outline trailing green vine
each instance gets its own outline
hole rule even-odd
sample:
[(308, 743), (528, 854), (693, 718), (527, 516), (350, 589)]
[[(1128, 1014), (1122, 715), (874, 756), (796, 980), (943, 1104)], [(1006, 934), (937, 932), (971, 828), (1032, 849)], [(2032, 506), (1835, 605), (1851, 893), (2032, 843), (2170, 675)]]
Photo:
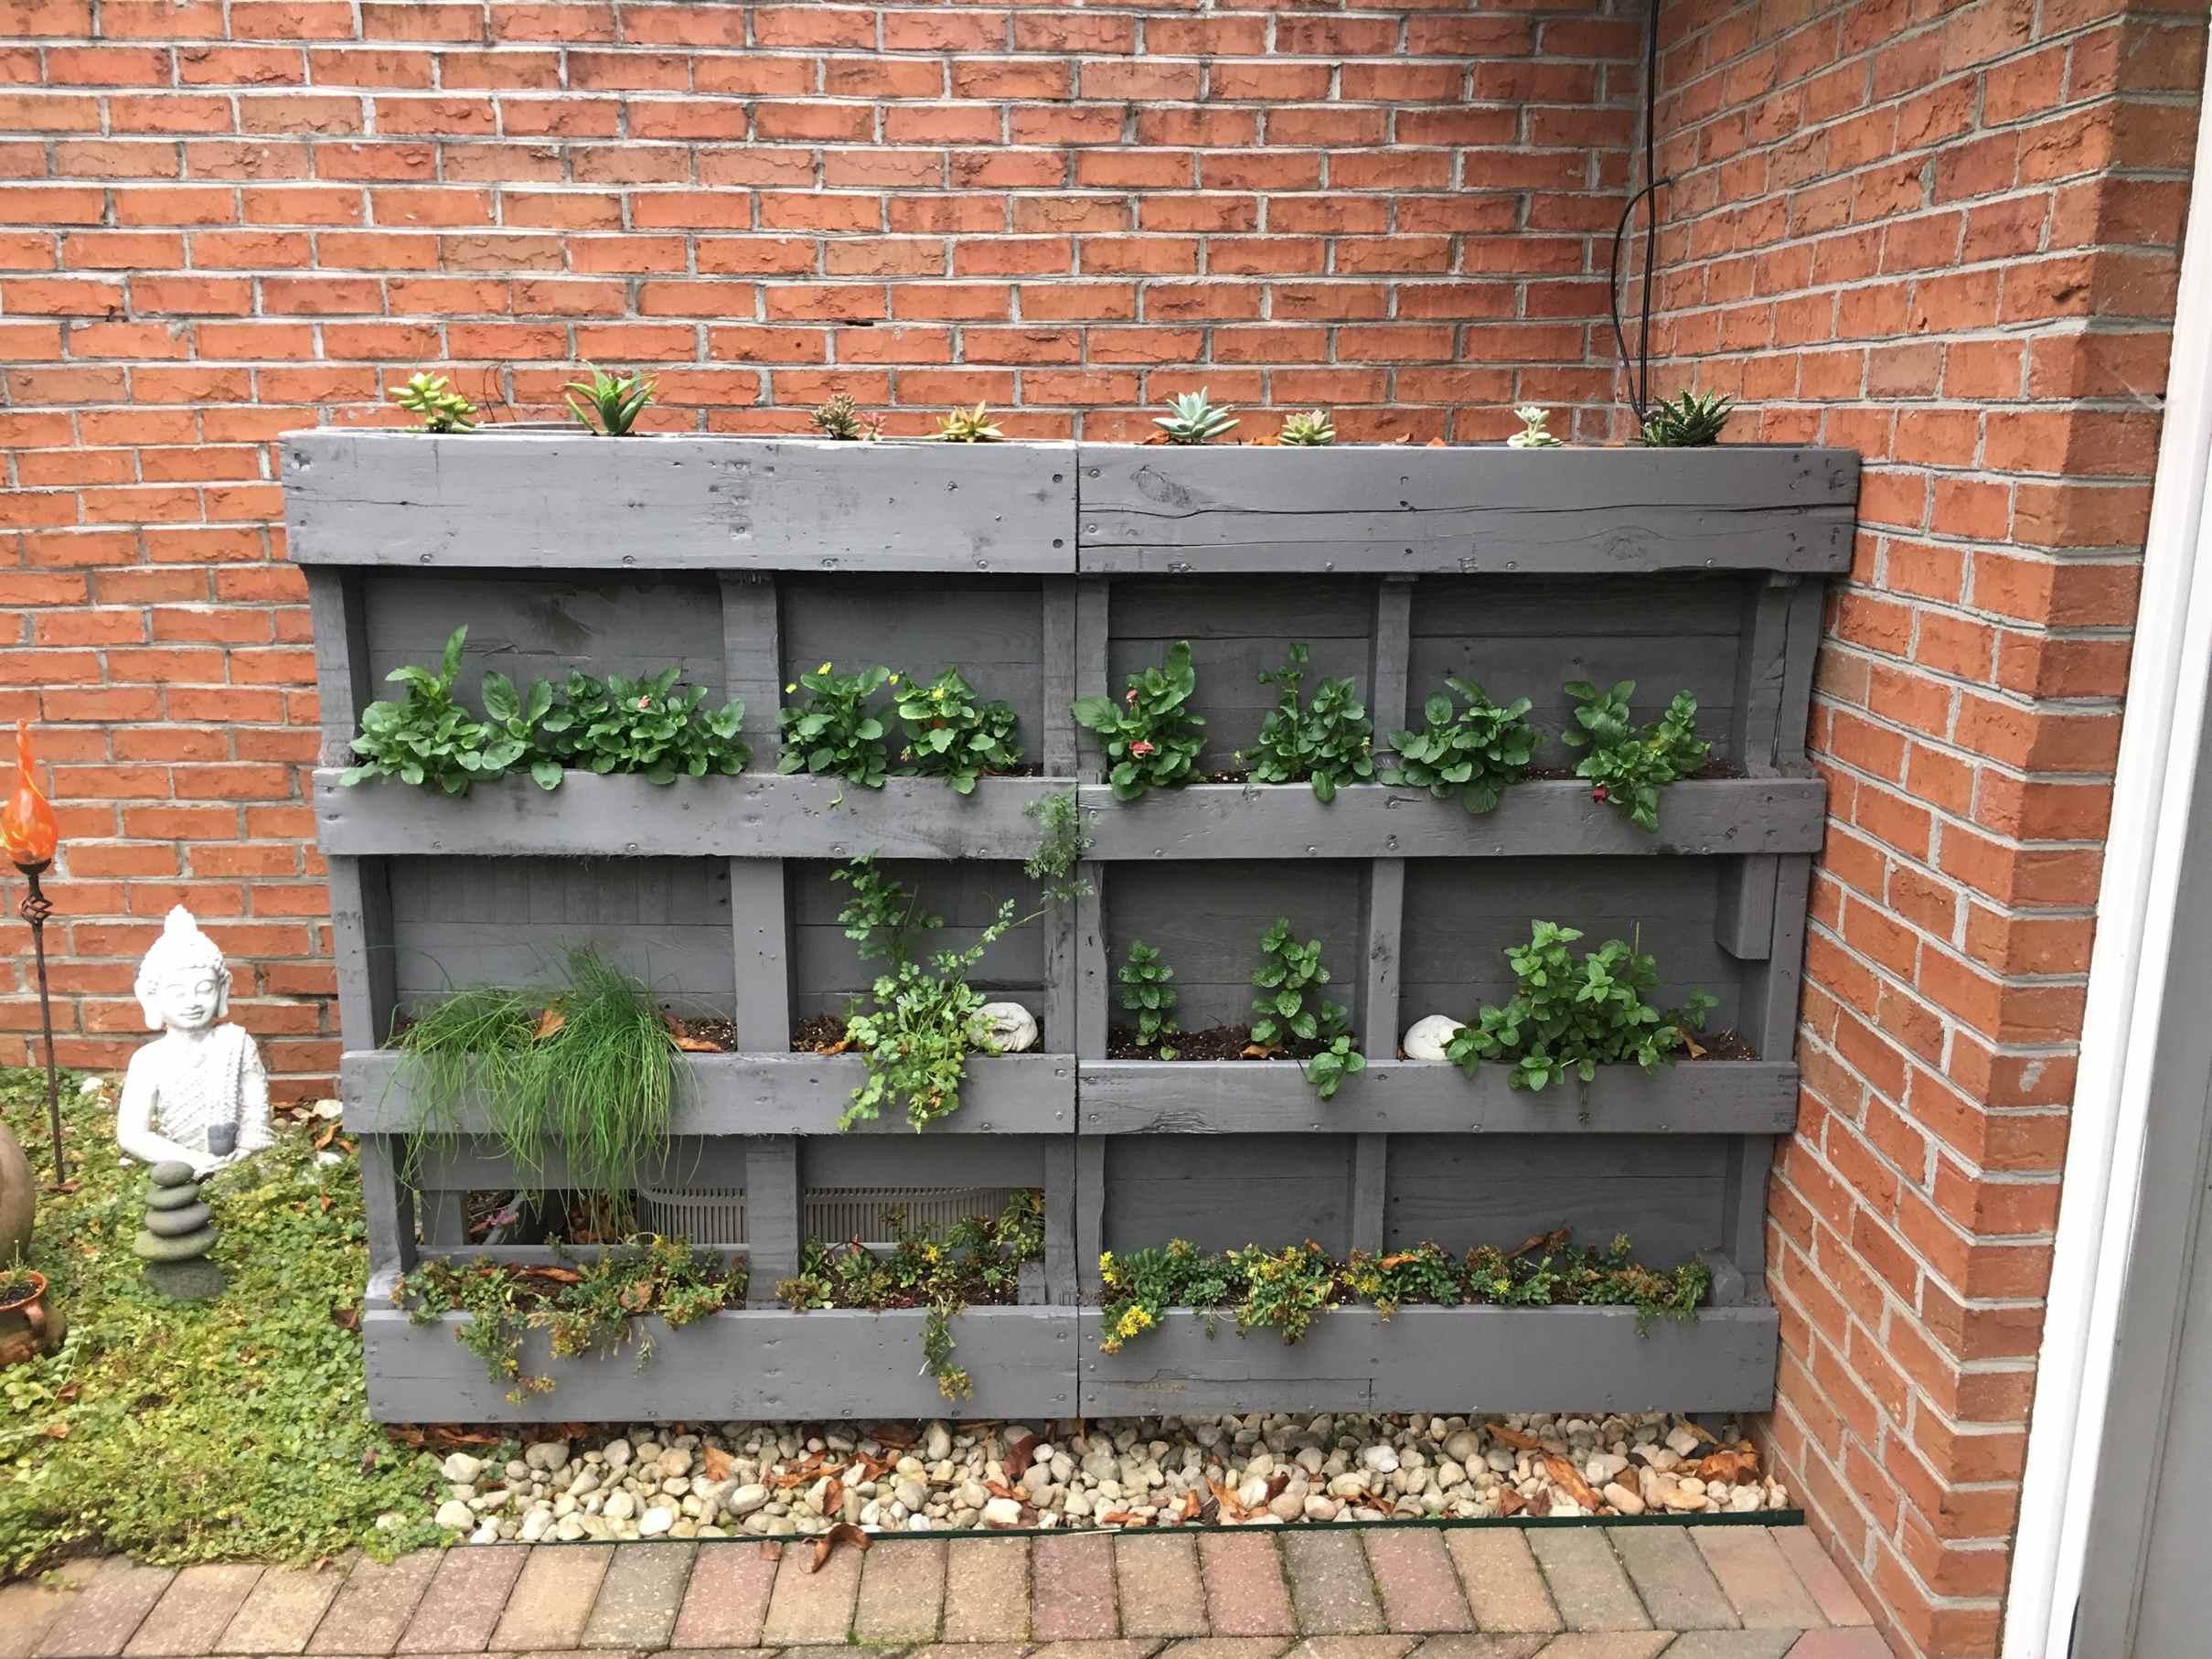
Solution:
[(1457, 1258), (1432, 1242), (1382, 1255), (1357, 1251), (1340, 1262), (1310, 1240), (1273, 1253), (1256, 1247), (1219, 1253), (1202, 1252), (1187, 1240), (1100, 1258), (1102, 1351), (1111, 1354), (1157, 1326), (1171, 1308), (1233, 1316), (1239, 1333), (1272, 1329), (1287, 1343), (1297, 1342), (1328, 1310), (1352, 1305), (1373, 1306), (1385, 1320), (1401, 1305), (1624, 1306), (1635, 1309), (1640, 1335), (1656, 1316), (1688, 1321), (1711, 1295), (1711, 1271), (1694, 1260), (1663, 1271), (1636, 1262), (1627, 1236), (1617, 1236), (1606, 1249), (1576, 1248), (1565, 1229), (1532, 1239), (1511, 1252), (1481, 1246)]
[(1042, 1194), (1028, 1189), (1014, 1194), (997, 1218), (970, 1217), (951, 1224), (940, 1241), (930, 1229), (913, 1229), (900, 1208), (885, 1212), (893, 1240), (888, 1252), (872, 1252), (858, 1242), (808, 1241), (803, 1246), (798, 1274), (776, 1286), (777, 1298), (796, 1311), (833, 1308), (874, 1311), (925, 1309), (923, 1340), (925, 1367), (948, 1402), (960, 1400), (972, 1390), (970, 1374), (954, 1363), (953, 1319), (967, 1305), (1012, 1303), (1017, 1298), (1021, 1268), (1043, 1256)]

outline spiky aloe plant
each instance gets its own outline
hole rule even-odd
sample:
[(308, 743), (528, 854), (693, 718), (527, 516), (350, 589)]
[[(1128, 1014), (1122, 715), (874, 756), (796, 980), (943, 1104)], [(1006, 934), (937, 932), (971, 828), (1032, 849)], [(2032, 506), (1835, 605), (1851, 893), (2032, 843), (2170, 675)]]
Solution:
[(652, 401), (657, 384), (656, 379), (636, 375), (610, 375), (587, 363), (590, 380), (566, 383), (566, 402), (581, 423), (600, 435), (619, 436), (630, 433), (639, 414)]
[(1294, 413), (1286, 418), (1277, 438), (1277, 444), (1287, 446), (1323, 446), (1334, 444), (1336, 433), (1329, 411), (1318, 409), (1309, 412)]
[(1547, 431), (1548, 412), (1538, 405), (1517, 406), (1512, 412), (1524, 423), (1523, 431), (1509, 437), (1507, 443), (1509, 446), (1524, 449), (1563, 446), (1563, 442)]
[(1155, 424), (1161, 429), (1170, 444), (1205, 444), (1226, 433), (1239, 423), (1226, 409), (1212, 404), (1203, 387), (1198, 392), (1180, 394), (1168, 400), (1169, 415), (1155, 418)]
[(839, 391), (811, 412), (811, 423), (821, 434), (831, 439), (848, 441), (873, 441), (880, 433), (880, 417), (861, 412), (849, 393)]
[(1005, 441), (1005, 434), (989, 416), (985, 403), (980, 401), (971, 410), (956, 410), (944, 417), (935, 436), (937, 441), (952, 443), (996, 443)]
[(465, 397), (451, 390), (447, 376), (418, 372), (401, 386), (390, 388), (387, 395), (401, 409), (421, 418), (421, 430), (434, 433), (469, 433), (476, 429), (476, 408)]
[(1708, 446), (1715, 444), (1734, 408), (1734, 400), (1724, 394), (1696, 395), (1685, 391), (1673, 401), (1660, 401), (1646, 411), (1637, 442), (1647, 446), (1675, 447)]

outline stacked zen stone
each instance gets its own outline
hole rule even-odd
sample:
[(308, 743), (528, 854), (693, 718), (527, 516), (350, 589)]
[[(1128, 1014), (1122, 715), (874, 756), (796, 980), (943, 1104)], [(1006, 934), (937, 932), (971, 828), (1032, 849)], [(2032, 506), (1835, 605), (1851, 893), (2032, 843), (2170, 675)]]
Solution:
[(155, 1289), (172, 1298), (196, 1300), (218, 1295), (226, 1286), (220, 1269), (206, 1259), (218, 1236), (208, 1207), (203, 1203), (190, 1164), (172, 1160), (153, 1165), (144, 1226), (133, 1244), (134, 1253), (147, 1263), (146, 1277)]

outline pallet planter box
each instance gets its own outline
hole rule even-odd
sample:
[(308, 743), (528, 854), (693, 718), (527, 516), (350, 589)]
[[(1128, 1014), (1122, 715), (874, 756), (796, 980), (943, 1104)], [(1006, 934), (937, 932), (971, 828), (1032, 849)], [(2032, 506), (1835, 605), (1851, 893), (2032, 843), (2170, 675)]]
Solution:
[[(516, 1180), (480, 1111), (411, 1161), (414, 1108), (385, 1037), (395, 1013), (452, 984), (527, 978), (564, 947), (592, 943), (674, 1003), (731, 1020), (739, 1053), (691, 1056), (657, 1183), (743, 1196), (750, 1304), (655, 1338), (655, 1354), (545, 1363), (557, 1387), (513, 1405), (442, 1325), (417, 1326), (374, 1292), (365, 1332), (378, 1416), (509, 1420), (930, 1414), (944, 1408), (919, 1364), (919, 1313), (787, 1312), (773, 1303), (816, 1206), (860, 1187), (1042, 1189), (1047, 1248), (1023, 1306), (971, 1309), (954, 1322), (975, 1414), (1034, 1417), (1261, 1408), (1758, 1408), (1770, 1403), (1779, 1326), (1763, 1288), (1764, 1183), (1774, 1140), (1795, 1121), (1792, 1037), (1810, 862), (1822, 839), (1825, 792), (1801, 754), (1824, 575), (1848, 563), (1858, 463), (1843, 452), (1751, 446), (1682, 452), (835, 444), (808, 440), (318, 431), (283, 440), (289, 542), (312, 593), (325, 734), (314, 804), (331, 876), (347, 1129), (361, 1137), (376, 1290), (425, 1255), (464, 1256), (460, 1196)], [(1404, 787), (1359, 785), (1324, 807), (1305, 787), (1212, 783), (1118, 804), (1068, 708), (1186, 638), (1191, 642), (1213, 767), (1252, 739), (1275, 695), (1256, 676), (1308, 642), (1313, 676), (1352, 674), (1384, 740), (1451, 673), (1533, 701), (1540, 731), (1565, 724), (1565, 680), (1635, 678), (1640, 719), (1689, 688), (1723, 766), (1665, 792), (1659, 834), (1644, 835), (1564, 776), (1527, 780), (1480, 818)], [(1334, 1254), (1436, 1240), (1455, 1252), (1567, 1225), (1598, 1242), (1623, 1230), (1653, 1263), (1701, 1254), (1715, 1267), (1715, 1302), (1684, 1326), (1613, 1308), (1341, 1310), (1294, 1346), (1187, 1311), (1112, 1356), (1096, 1345), (1095, 1258), (1184, 1236), (1209, 1248), (1316, 1239)], [(836, 926), (838, 863), (873, 851), (966, 941), (1021, 883), (1040, 798), (1074, 789), (1088, 835), (1087, 898), (994, 946), (974, 981), (1038, 1012), (1041, 1052), (972, 1060), (962, 1110), (915, 1137), (895, 1117), (838, 1134), (860, 1062), (788, 1052), (796, 1021), (838, 1008), (870, 978)], [(464, 696), (487, 667), (523, 679), (678, 667), (713, 698), (743, 697), (753, 772), (669, 786), (572, 772), (552, 793), (508, 778), (456, 800), (390, 785), (338, 785), (360, 710), (393, 666), (426, 660), (456, 624), (470, 625)], [(1500, 998), (1503, 952), (1538, 915), (1654, 951), (1668, 1001), (1702, 986), (1758, 1058), (1698, 1061), (1539, 1094), (1392, 1056), (1410, 1019)], [(935, 780), (892, 779), (881, 791), (773, 770), (781, 686), (818, 661), (960, 672), (1017, 710), (1032, 775), (987, 778), (965, 799)], [(1116, 969), (1140, 937), (1176, 968), (1187, 1029), (1245, 1019), (1259, 931), (1278, 913), (1320, 940), (1370, 1067), (1322, 1103), (1290, 1063), (1110, 1060)]]

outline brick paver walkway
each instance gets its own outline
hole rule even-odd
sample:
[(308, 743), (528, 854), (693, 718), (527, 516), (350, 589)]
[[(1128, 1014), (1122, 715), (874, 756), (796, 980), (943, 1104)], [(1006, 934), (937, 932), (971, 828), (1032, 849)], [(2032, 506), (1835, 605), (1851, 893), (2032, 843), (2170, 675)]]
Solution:
[(208, 1655), (697, 1654), (743, 1649), (743, 1659), (830, 1659), (826, 1650), (860, 1643), (877, 1659), (1884, 1659), (1887, 1652), (1844, 1579), (1802, 1529), (1756, 1527), (1422, 1528), (1337, 1526), (1278, 1531), (881, 1539), (867, 1552), (839, 1547), (817, 1572), (810, 1540), (462, 1547), (381, 1565), (364, 1559), (318, 1572), (230, 1565), (167, 1571), (114, 1559), (72, 1563), (51, 1582), (0, 1587), (0, 1659), (202, 1659)]

